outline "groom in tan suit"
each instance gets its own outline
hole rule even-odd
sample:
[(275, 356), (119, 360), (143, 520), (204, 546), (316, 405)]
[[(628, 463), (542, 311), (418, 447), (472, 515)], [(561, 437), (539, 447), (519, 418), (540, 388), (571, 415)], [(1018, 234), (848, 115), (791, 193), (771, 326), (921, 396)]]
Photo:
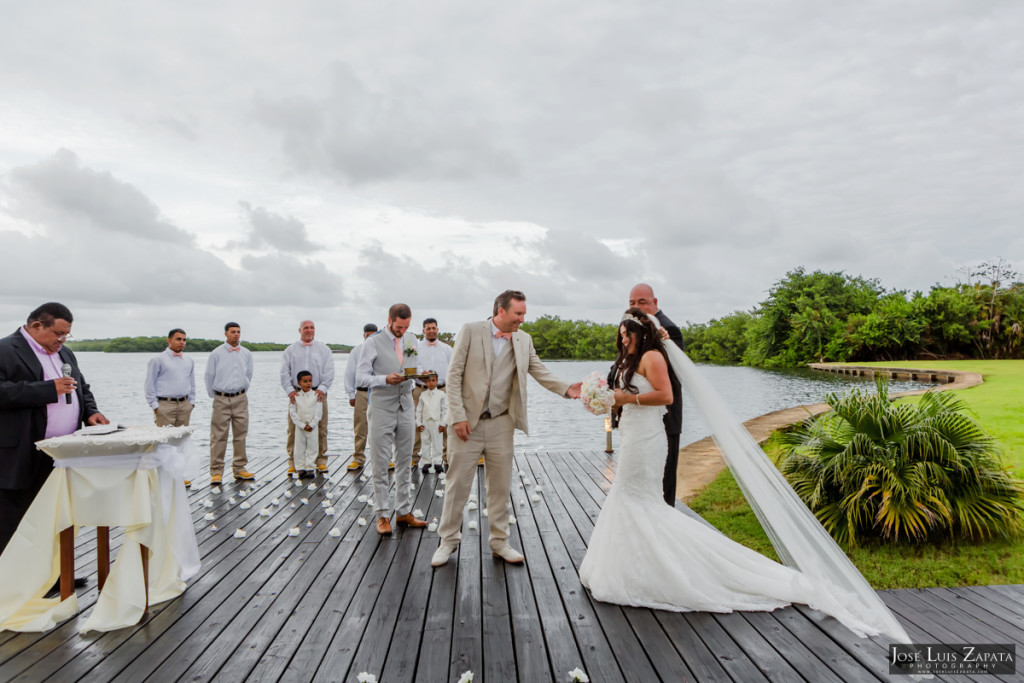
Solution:
[(508, 545), (508, 507), (513, 455), (513, 431), (519, 429), (528, 433), (526, 410), (527, 400), (527, 373), (552, 392), (571, 398), (579, 398), (580, 383), (571, 385), (554, 376), (537, 357), (531, 336), (518, 330), (526, 314), (526, 297), (521, 291), (507, 290), (495, 299), (492, 319), (464, 325), (456, 338), (447, 376), (448, 402), (447, 423), (457, 436), (449, 442), (449, 468), (445, 484), (445, 499), (439, 528), (440, 544), (432, 559), (432, 567), (443, 566), (460, 543), (463, 510), (467, 502), (479, 458), (485, 457), (488, 517), (490, 525), (489, 544), (494, 555), (510, 563), (523, 563), (524, 556)]

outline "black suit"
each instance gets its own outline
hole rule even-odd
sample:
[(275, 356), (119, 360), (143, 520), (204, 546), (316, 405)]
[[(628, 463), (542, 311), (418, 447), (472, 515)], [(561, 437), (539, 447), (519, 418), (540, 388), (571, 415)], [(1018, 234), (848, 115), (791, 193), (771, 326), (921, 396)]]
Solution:
[[(673, 403), (669, 406), (664, 418), (664, 422), (668, 445), (665, 469), (663, 477), (663, 485), (664, 497), (667, 504), (674, 506), (676, 498), (676, 487), (680, 434), (682, 426), (682, 399), (681, 384), (669, 366), (669, 374), (673, 395)], [(655, 316), (662, 327), (668, 332), (669, 340), (675, 343), (680, 349), (685, 349), (680, 329), (660, 309)], [(616, 376), (616, 368), (613, 364), (607, 380), (610, 386), (615, 386)]]
[[(43, 369), (33, 350), (18, 329), (10, 336), (0, 339), (0, 554), (6, 546), (31, 503), (53, 469), (53, 460), (35, 447), (34, 442), (44, 439), (47, 423), (47, 405), (64, 399), (64, 395), (58, 395), (54, 381), (44, 379)], [(79, 424), (98, 412), (95, 400), (79, 369), (75, 356), (69, 349), (63, 348), (58, 352), (62, 362), (72, 365), (72, 377), (78, 382), (76, 391), (80, 407)]]

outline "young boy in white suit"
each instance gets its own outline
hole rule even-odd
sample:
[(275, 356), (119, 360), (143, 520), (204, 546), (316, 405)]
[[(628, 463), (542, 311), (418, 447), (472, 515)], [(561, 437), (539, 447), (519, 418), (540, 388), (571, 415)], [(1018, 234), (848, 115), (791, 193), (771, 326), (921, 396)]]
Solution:
[(443, 469), (443, 435), (446, 430), (447, 397), (445, 393), (437, 388), (438, 378), (437, 374), (429, 374), (424, 380), (426, 389), (420, 394), (415, 413), (416, 429), (421, 433), (422, 440), (421, 459), (423, 463), (422, 468), (422, 473), (428, 473), (432, 466), (435, 473), (441, 473)]
[(289, 415), (295, 427), (294, 459), (297, 478), (315, 478), (315, 462), (319, 449), (319, 440), (317, 428), (323, 413), (323, 406), (313, 388), (313, 380), (311, 372), (303, 370), (298, 373), (296, 377), (299, 390), (296, 395), (294, 402), (289, 404)]

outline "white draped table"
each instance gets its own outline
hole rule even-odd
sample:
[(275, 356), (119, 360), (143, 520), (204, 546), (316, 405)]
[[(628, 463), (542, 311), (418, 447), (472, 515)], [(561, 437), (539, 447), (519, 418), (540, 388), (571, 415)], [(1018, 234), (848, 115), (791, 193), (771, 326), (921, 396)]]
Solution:
[[(64, 598), (43, 598), (61, 574), (61, 534), (70, 548), (64, 558), (73, 562), (73, 538), (80, 526), (97, 526), (100, 544), (108, 526), (124, 527), (122, 548), (102, 586), (95, 607), (79, 631), (109, 631), (139, 623), (148, 606), (179, 596), (186, 588), (185, 581), (197, 573), (201, 562), (182, 476), (193, 467), (195, 455), (191, 442), (192, 427), (161, 427), (145, 426), (97, 436), (72, 435), (39, 441), (36, 445), (56, 461), (53, 470), (0, 558), (0, 631), (46, 631), (79, 612), (76, 597), (66, 568), (62, 586)], [(106, 548), (98, 548), (101, 566)]]

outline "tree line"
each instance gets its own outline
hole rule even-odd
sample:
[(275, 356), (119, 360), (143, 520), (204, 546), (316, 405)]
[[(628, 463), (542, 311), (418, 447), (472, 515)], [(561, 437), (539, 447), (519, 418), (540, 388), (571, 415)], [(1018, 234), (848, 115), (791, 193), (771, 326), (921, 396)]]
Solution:
[(791, 367), (813, 362), (884, 361), (914, 359), (981, 359), (1024, 358), (1024, 284), (1016, 280), (1019, 276), (1001, 258), (973, 269), (962, 268), (958, 271), (959, 281), (951, 286), (934, 285), (928, 293), (884, 289), (879, 281), (839, 272), (805, 271), (802, 267), (789, 272), (772, 286), (766, 299), (750, 311), (741, 311), (701, 324), (688, 323), (682, 331), (688, 354), (696, 361), (766, 367)]
[[(167, 337), (157, 336), (155, 337), (123, 337), (74, 341), (67, 344), (70, 349), (76, 352), (85, 351), (98, 351), (110, 353), (123, 353), (140, 352), (157, 353), (163, 351), (167, 346)], [(215, 340), (196, 338), (189, 338), (187, 342), (187, 350), (193, 352), (208, 352), (213, 350), (224, 342), (220, 340)], [(269, 342), (254, 342), (242, 341), (241, 345), (251, 351), (283, 351), (289, 344)], [(345, 352), (351, 350), (352, 346), (340, 344), (327, 344), (333, 350)]]

